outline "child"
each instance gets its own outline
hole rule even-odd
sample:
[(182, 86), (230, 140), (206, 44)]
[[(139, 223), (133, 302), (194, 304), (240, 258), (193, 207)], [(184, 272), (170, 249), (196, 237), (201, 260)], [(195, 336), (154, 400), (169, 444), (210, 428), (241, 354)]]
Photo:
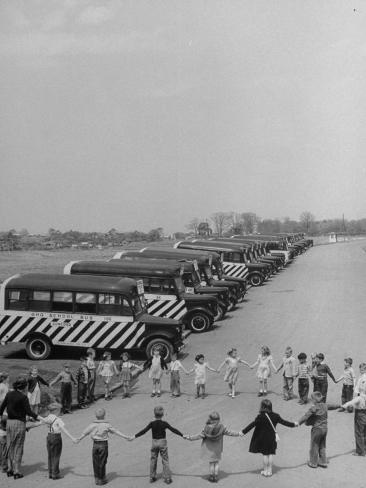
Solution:
[(152, 379), (153, 385), (152, 390), (151, 397), (155, 397), (155, 395), (160, 398), (161, 394), (161, 378), (164, 370), (168, 371), (168, 367), (165, 361), (161, 355), (161, 351), (159, 347), (155, 347), (152, 351), (152, 356), (145, 362), (144, 366), (144, 370), (149, 369), (149, 378)]
[(151, 429), (152, 433), (151, 461), (150, 464), (150, 482), (152, 483), (156, 481), (157, 477), (157, 463), (159, 452), (161, 457), (163, 466), (163, 477), (166, 484), (172, 483), (172, 479), (169, 464), (168, 449), (166, 437), (166, 431), (167, 429), (179, 436), (183, 437), (183, 434), (177, 429), (173, 427), (162, 419), (164, 415), (164, 410), (162, 406), (156, 406), (154, 409), (154, 414), (155, 420), (151, 421), (147, 426), (132, 437), (132, 440), (143, 435)]
[(170, 373), (170, 388), (172, 397), (178, 397), (181, 395), (180, 384), (180, 369), (182, 369), (186, 374), (190, 374), (189, 373), (178, 359), (178, 353), (174, 353), (172, 356), (172, 360), (169, 365)]
[(5, 415), (3, 415), (0, 419), (0, 467), (2, 468), (2, 472), (5, 473), (8, 471), (8, 463), (7, 448), (7, 444), (6, 435), (7, 437), (6, 429), (7, 419)]
[(143, 368), (136, 364), (129, 361), (129, 354), (125, 351), (121, 356), (121, 360), (119, 364), (120, 378), (122, 382), (123, 393), (122, 398), (130, 398), (130, 383), (132, 376), (132, 370), (137, 369), (142, 371)]
[(366, 456), (366, 393), (361, 393), (353, 399), (347, 402), (342, 405), (343, 411), (347, 409), (355, 409), (354, 424), (354, 430), (356, 449), (353, 455), (356, 456)]
[(215, 412), (210, 413), (209, 417), (204, 428), (200, 434), (193, 436), (183, 436), (187, 439), (191, 441), (202, 439), (202, 446), (201, 450), (203, 458), (209, 461), (209, 481), (214, 482), (218, 481), (219, 462), (223, 451), (223, 435), (234, 436), (243, 436), (243, 433), (230, 431), (220, 422), (220, 417), (219, 413), (214, 411)]
[(307, 356), (305, 352), (301, 352), (298, 356), (299, 363), (297, 369), (298, 382), (299, 404), (306, 404), (308, 401), (309, 388), (310, 384), (309, 378), (310, 374), (310, 367), (307, 362)]
[(296, 360), (294, 356), (293, 358), (293, 353), (292, 348), (288, 346), (285, 350), (285, 354), (280, 365), (277, 369), (277, 374), (283, 367), (283, 399), (287, 401), (287, 400), (291, 400), (294, 396), (293, 391), (293, 384), (297, 374), (296, 367)]
[(96, 381), (96, 375), (95, 354), (95, 350), (92, 348), (88, 348), (87, 351), (87, 360), (86, 364), (88, 371), (88, 390), (87, 394), (88, 402), (91, 403), (95, 401), (94, 393)]
[(255, 420), (241, 431), (244, 435), (254, 428), (254, 432), (250, 443), (249, 452), (254, 453), (261, 453), (263, 456), (263, 470), (261, 471), (261, 475), (267, 477), (272, 476), (273, 457), (276, 453), (277, 446), (277, 442), (279, 439), (276, 429), (276, 425), (279, 423), (288, 427), (297, 427), (299, 423), (283, 420), (280, 415), (272, 411), (272, 404), (270, 400), (264, 399), (261, 403), (259, 413)]
[(62, 450), (62, 439), (61, 434), (62, 432), (68, 436), (75, 444), (77, 441), (67, 430), (63, 421), (59, 417), (61, 410), (61, 405), (57, 403), (52, 403), (45, 408), (44, 416), (40, 422), (28, 428), (29, 429), (45, 424), (48, 426), (47, 445), (49, 478), (55, 480), (61, 479), (59, 466)]
[(102, 378), (104, 383), (105, 389), (105, 400), (112, 400), (112, 394), (110, 390), (110, 384), (112, 379), (115, 374), (118, 375), (119, 373), (114, 361), (112, 361), (110, 352), (105, 352), (103, 355), (103, 359), (100, 363), (97, 372)]
[[(355, 382), (355, 374), (352, 365), (353, 361), (352, 358), (344, 358), (344, 370), (343, 375), (336, 381), (339, 382), (343, 380), (341, 399), (342, 405), (347, 402), (353, 399), (354, 390)], [(352, 405), (346, 409), (350, 414), (353, 410)], [(340, 411), (344, 412), (345, 410), (341, 405)]]
[(86, 364), (87, 359), (84, 355), (80, 359), (80, 365), (76, 373), (77, 387), (77, 392), (78, 404), (79, 408), (83, 409), (88, 407), (87, 402), (88, 375), (88, 370)]
[(65, 363), (63, 366), (63, 370), (57, 375), (55, 379), (51, 381), (50, 386), (51, 387), (59, 381), (60, 381), (60, 401), (62, 406), (61, 413), (66, 414), (71, 413), (72, 397), (72, 382), (76, 386), (76, 382), (70, 369), (69, 363)]
[(239, 372), (239, 365), (240, 363), (244, 364), (250, 368), (250, 364), (238, 357), (237, 350), (236, 348), (232, 348), (227, 354), (227, 357), (219, 367), (218, 370), (219, 373), (221, 369), (225, 364), (227, 367), (226, 372), (224, 377), (224, 381), (228, 382), (229, 390), (228, 394), (231, 398), (235, 398), (235, 390)]
[(328, 410), (337, 409), (340, 405), (325, 403), (323, 398), (321, 392), (314, 392), (311, 396), (313, 403), (311, 407), (299, 421), (298, 424), (300, 425), (304, 423), (312, 426), (311, 434), (310, 451), (308, 466), (312, 468), (322, 467), (327, 469), (326, 446), (327, 428)]
[(257, 377), (259, 380), (260, 387), (258, 397), (267, 395), (268, 379), (271, 374), (271, 366), (276, 371), (277, 369), (272, 358), (270, 350), (268, 346), (262, 346), (261, 352), (258, 356), (257, 361), (249, 367), (252, 369), (258, 364), (257, 373)]
[(5, 372), (1, 372), (0, 375), (0, 406), (3, 401), (5, 397), (9, 390), (9, 374)]
[(75, 441), (79, 442), (84, 438), (90, 434), (93, 444), (92, 456), (94, 476), (96, 485), (103, 485), (107, 483), (106, 474), (106, 467), (108, 455), (108, 438), (110, 433), (115, 434), (125, 439), (131, 440), (132, 438), (122, 433), (113, 427), (109, 422), (105, 420), (106, 411), (102, 408), (100, 408), (95, 411), (96, 420), (89, 425), (83, 432), (82, 435)]
[(327, 396), (328, 386), (328, 382), (327, 375), (336, 383), (337, 382), (334, 376), (329, 367), (325, 362), (323, 353), (318, 353), (315, 358), (315, 366), (312, 373), (314, 381), (313, 390), (314, 392), (317, 391), (321, 393), (323, 402), (326, 402)]
[(193, 368), (187, 373), (191, 374), (193, 372), (195, 373), (195, 377), (196, 393), (195, 398), (198, 399), (202, 391), (202, 398), (203, 400), (206, 396), (205, 390), (206, 382), (207, 377), (206, 370), (209, 370), (213, 372), (218, 372), (218, 370), (210, 367), (208, 363), (209, 362), (205, 362), (205, 358), (203, 354), (198, 354), (195, 358), (195, 363)]
[(355, 394), (358, 395), (362, 393), (366, 394), (366, 363), (361, 363), (359, 366), (360, 376), (356, 384), (355, 389)]
[(48, 387), (49, 383), (42, 378), (38, 373), (38, 369), (36, 367), (32, 367), (29, 372), (28, 381), (27, 379), (28, 389), (28, 397), (30, 406), (32, 410), (35, 414), (38, 414), (41, 401), (41, 392), (40, 385), (41, 383)]

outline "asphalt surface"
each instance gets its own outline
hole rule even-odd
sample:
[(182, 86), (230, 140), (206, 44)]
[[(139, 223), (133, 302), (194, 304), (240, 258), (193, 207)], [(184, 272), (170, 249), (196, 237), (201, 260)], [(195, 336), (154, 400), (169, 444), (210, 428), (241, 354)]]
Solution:
[[(366, 264), (365, 241), (360, 241), (315, 247), (296, 259), (290, 266), (260, 288), (250, 290), (247, 300), (214, 330), (202, 335), (191, 335), (183, 355), (183, 364), (190, 369), (197, 353), (202, 352), (213, 367), (217, 367), (223, 360), (227, 351), (235, 345), (243, 359), (254, 363), (262, 344), (269, 345), (276, 364), (280, 361), (286, 346), (291, 345), (296, 355), (300, 352), (323, 352), (336, 377), (342, 374), (344, 357), (352, 356), (356, 370), (359, 363), (366, 360), (364, 322), (366, 314), (365, 289)], [(223, 458), (220, 464), (220, 487), (260, 487), (270, 485), (276, 487), (339, 487), (344, 486), (365, 487), (366, 459), (354, 457), (353, 414), (330, 412), (327, 451), (330, 463), (328, 469), (311, 469), (306, 466), (309, 446), (310, 428), (303, 426), (294, 430), (279, 426), (280, 441), (276, 457), (273, 478), (260, 477), (261, 456), (248, 453), (250, 434), (242, 438), (225, 437)], [(227, 397), (223, 374), (209, 373), (207, 386), (208, 398), (195, 400), (193, 378), (182, 375), (182, 397), (173, 400), (168, 393), (169, 377), (163, 377), (163, 396), (159, 399), (150, 398), (150, 382), (146, 374), (141, 376), (134, 389), (132, 398), (123, 400), (118, 396), (110, 402), (98, 401), (97, 405), (106, 407), (110, 422), (126, 434), (133, 434), (152, 420), (152, 408), (159, 403), (166, 409), (166, 420), (184, 432), (192, 434), (200, 432), (211, 410), (218, 410), (226, 427), (235, 430), (240, 430), (255, 418), (259, 405), (255, 372), (243, 366), (240, 372), (237, 399)], [(148, 486), (150, 433), (130, 443), (118, 438), (111, 438), (108, 465), (109, 486), (131, 488)], [(200, 459), (200, 442), (188, 442), (168, 432), (169, 451), (174, 484), (178, 488), (190, 486), (199, 488), (208, 486), (206, 463)], [(14, 481), (1, 475), (1, 486), (25, 483), (27, 487), (47, 487), (52, 485), (47, 476), (46, 427), (41, 427), (27, 434), (23, 464), (24, 480)], [(85, 487), (94, 486), (91, 462), (91, 441), (87, 439), (75, 446), (65, 437), (61, 465), (64, 479), (52, 482), (61, 487)], [(295, 400), (286, 403), (281, 397), (282, 376), (274, 374), (270, 379), (270, 395), (274, 410), (287, 420), (298, 420), (307, 409)], [(76, 436), (93, 419), (94, 407), (63, 417), (69, 429)], [(0, 349), (1, 366), (12, 372), (30, 364), (21, 351), (11, 353), (9, 348)], [(330, 384), (328, 401), (340, 402), (341, 384)], [(62, 363), (64, 358), (58, 357), (39, 365), (43, 371), (50, 371)], [(161, 486), (162, 481), (160, 477), (156, 484)]]

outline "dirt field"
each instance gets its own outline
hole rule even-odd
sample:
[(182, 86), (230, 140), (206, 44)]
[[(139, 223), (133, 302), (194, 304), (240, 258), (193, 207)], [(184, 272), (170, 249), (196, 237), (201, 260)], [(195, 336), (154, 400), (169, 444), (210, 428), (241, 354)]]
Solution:
[[(269, 344), (277, 364), (286, 346), (291, 344), (296, 355), (300, 352), (323, 352), (336, 377), (341, 376), (344, 356), (353, 356), (355, 366), (366, 360), (364, 319), (366, 315), (365, 284), (366, 269), (365, 240), (313, 248), (261, 288), (250, 290), (247, 300), (213, 331), (203, 335), (190, 335), (183, 361), (187, 368), (192, 365), (195, 354), (203, 352), (212, 366), (217, 366), (224, 359), (226, 351), (235, 344), (244, 359), (254, 363), (261, 344)], [(311, 469), (306, 466), (311, 428), (303, 426), (297, 429), (279, 427), (280, 439), (273, 477), (265, 480), (259, 475), (261, 468), (261, 456), (247, 453), (251, 434), (243, 438), (225, 438), (223, 459), (221, 463), (219, 485), (223, 487), (312, 487), (365, 487), (366, 459), (350, 456), (354, 448), (353, 429), (353, 414), (330, 412), (327, 450), (330, 463), (328, 469)], [(178, 399), (172, 399), (167, 392), (159, 399), (150, 399), (150, 384), (146, 374), (140, 377), (132, 398), (124, 400), (118, 397), (111, 402), (98, 401), (98, 405), (106, 405), (109, 420), (123, 432), (133, 434), (151, 420), (153, 406), (159, 403), (166, 408), (166, 420), (186, 433), (198, 433), (202, 428), (210, 411), (216, 410), (221, 413), (225, 425), (234, 430), (242, 428), (253, 420), (258, 411), (257, 384), (254, 372), (242, 367), (238, 386), (239, 396), (234, 400), (226, 396), (226, 385), (223, 381), (223, 374), (209, 373), (208, 388), (209, 396), (204, 400), (195, 400), (193, 396), (193, 377), (182, 377), (184, 395)], [(148, 470), (150, 437), (146, 435), (130, 443), (118, 438), (111, 438), (108, 470), (111, 487), (135, 488), (149, 486)], [(206, 464), (200, 460), (200, 442), (188, 442), (169, 433), (168, 440), (174, 484), (177, 488), (208, 486)], [(87, 439), (74, 447), (66, 437), (62, 458), (62, 472), (65, 478), (56, 482), (59, 487), (94, 487), (91, 462), (91, 441)], [(47, 474), (45, 439), (46, 429), (40, 428), (28, 433), (26, 441), (23, 472), (27, 477), (17, 482), (30, 488), (51, 486)], [(0, 260), (0, 278), (22, 271), (40, 270), (61, 271), (64, 262), (59, 254), (55, 264), (51, 253), (40, 253), (42, 261), (24, 256), (18, 267)], [(281, 375), (273, 375), (270, 381), (270, 397), (276, 411), (288, 420), (298, 420), (307, 408), (298, 405), (296, 401), (284, 402), (281, 398)], [(30, 364), (21, 350), (2, 348), (0, 352), (0, 367), (16, 373)], [(76, 412), (64, 418), (70, 431), (77, 436), (93, 417), (93, 409)], [(62, 358), (56, 357), (39, 364), (42, 371), (48, 374), (62, 363)], [(340, 401), (341, 384), (330, 383), (329, 401)], [(11, 486), (16, 482), (1, 475), (1, 486)], [(165, 390), (168, 386), (168, 376), (163, 379)], [(155, 485), (163, 486), (160, 478)]]

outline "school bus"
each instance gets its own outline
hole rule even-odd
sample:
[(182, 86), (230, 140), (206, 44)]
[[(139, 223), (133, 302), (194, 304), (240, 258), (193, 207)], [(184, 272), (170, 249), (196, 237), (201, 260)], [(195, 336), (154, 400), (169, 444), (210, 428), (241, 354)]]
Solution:
[(174, 352), (178, 352), (184, 345), (184, 339), (187, 334), (183, 332), (182, 321), (148, 315), (144, 295), (143, 283), (127, 278), (83, 276), (48, 274), (25, 274), (13, 276), (3, 282), (0, 288), (0, 340), (1, 344), (25, 342), (27, 355), (32, 359), (39, 360), (48, 358), (54, 346), (60, 346), (116, 350), (142, 350), (149, 356), (153, 347), (159, 345), (163, 351), (163, 355), (167, 358)]

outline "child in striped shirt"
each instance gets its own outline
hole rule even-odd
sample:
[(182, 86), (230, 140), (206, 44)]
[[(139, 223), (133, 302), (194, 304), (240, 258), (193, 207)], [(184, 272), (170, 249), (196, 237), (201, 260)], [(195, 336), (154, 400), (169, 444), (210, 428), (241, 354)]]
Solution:
[(302, 352), (298, 355), (299, 364), (297, 368), (298, 384), (299, 404), (305, 404), (308, 402), (308, 398), (310, 382), (309, 380), (311, 368), (307, 362), (307, 357), (306, 353)]

